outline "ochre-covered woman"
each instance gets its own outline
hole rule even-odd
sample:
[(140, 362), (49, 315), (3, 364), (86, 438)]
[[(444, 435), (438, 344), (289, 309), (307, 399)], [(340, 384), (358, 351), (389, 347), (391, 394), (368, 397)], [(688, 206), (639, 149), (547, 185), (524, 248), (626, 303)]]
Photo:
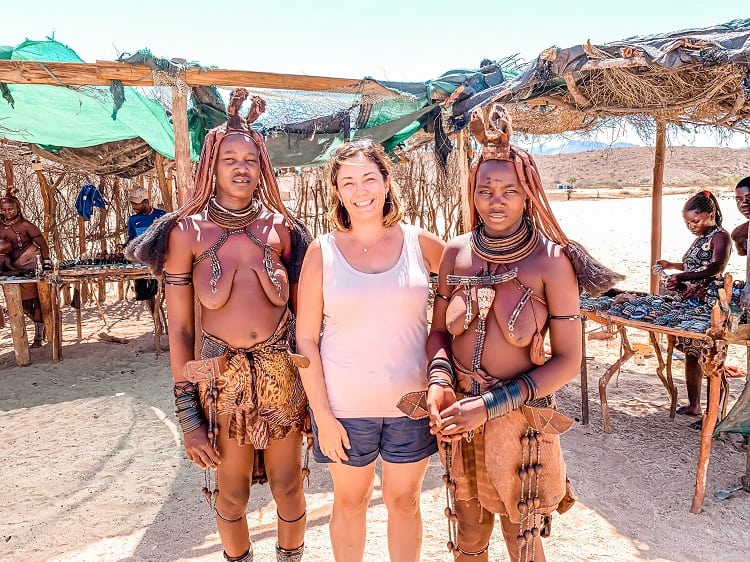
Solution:
[[(528, 154), (509, 144), (511, 125), (505, 109), (497, 105), (485, 114), (475, 112), (470, 127), (483, 149), (471, 167), (467, 196), (471, 203), (472, 231), (450, 240), (442, 256), (432, 324), (427, 346), (428, 368), (428, 407), (433, 431), (444, 444), (441, 453), (448, 472), (450, 547), (456, 560), (486, 561), (496, 513), (499, 517), (511, 561), (545, 560), (540, 537), (548, 531), (551, 512), (569, 507), (573, 500), (566, 484), (566, 472), (558, 438), (573, 422), (556, 410), (554, 393), (577, 374), (581, 360), (581, 319), (579, 307), (579, 281), (590, 292), (609, 286), (618, 276), (594, 261), (581, 247), (567, 240), (552, 214), (543, 191), (535, 163)], [(545, 357), (544, 338), (548, 337), (552, 355)]]
[[(207, 134), (196, 176), (194, 195), (177, 213), (157, 220), (128, 253), (145, 263), (163, 262), (176, 412), (184, 433), (185, 448), (189, 459), (207, 471), (207, 484), (203, 491), (214, 510), (226, 560), (249, 561), (254, 557), (245, 514), (252, 482), (268, 480), (277, 508), (278, 524), (277, 560), (298, 562), (303, 554), (306, 507), (302, 484), (301, 433), (306, 415), (306, 397), (291, 353), (292, 311), (299, 269), (309, 238), (283, 205), (263, 138), (249, 126), (264, 109), (263, 99), (255, 98), (246, 119), (238, 111), (248, 92), (234, 90), (228, 109), (228, 122)], [(194, 299), (200, 307), (200, 331), (195, 332)], [(193, 352), (197, 343), (200, 350), (198, 362)], [(215, 469), (215, 486), (209, 481)]]

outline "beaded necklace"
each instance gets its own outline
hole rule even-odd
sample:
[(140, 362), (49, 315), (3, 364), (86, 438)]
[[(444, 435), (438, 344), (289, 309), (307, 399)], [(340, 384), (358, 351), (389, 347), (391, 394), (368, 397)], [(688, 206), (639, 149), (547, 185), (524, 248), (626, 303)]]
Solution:
[(509, 236), (494, 238), (489, 237), (486, 233), (483, 224), (479, 224), (474, 230), (470, 242), (472, 251), (481, 258), (491, 263), (504, 264), (516, 262), (526, 258), (534, 251), (539, 240), (539, 233), (528, 217), (524, 216), (518, 230)]
[(246, 228), (259, 217), (262, 211), (262, 206), (259, 198), (253, 198), (249, 206), (240, 210), (229, 209), (223, 206), (217, 201), (215, 197), (211, 197), (208, 203), (207, 211), (209, 219), (221, 227), (230, 230)]

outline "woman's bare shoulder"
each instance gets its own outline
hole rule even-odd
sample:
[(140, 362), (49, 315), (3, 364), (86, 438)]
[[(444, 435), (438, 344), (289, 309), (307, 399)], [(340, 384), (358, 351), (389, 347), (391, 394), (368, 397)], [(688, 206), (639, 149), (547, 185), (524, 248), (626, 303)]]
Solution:
[(169, 235), (170, 248), (174, 248), (173, 243), (177, 243), (182, 245), (189, 244), (192, 248), (192, 243), (197, 240), (199, 231), (204, 229), (210, 221), (206, 221), (202, 215), (197, 214), (184, 217), (177, 220)]
[(468, 232), (454, 237), (449, 240), (446, 244), (446, 249), (453, 249), (451, 250), (461, 249), (467, 247), (470, 243), (472, 233)]
[(554, 273), (572, 272), (572, 264), (568, 256), (561, 245), (549, 239), (542, 237), (541, 242), (536, 252), (541, 261), (545, 270)]

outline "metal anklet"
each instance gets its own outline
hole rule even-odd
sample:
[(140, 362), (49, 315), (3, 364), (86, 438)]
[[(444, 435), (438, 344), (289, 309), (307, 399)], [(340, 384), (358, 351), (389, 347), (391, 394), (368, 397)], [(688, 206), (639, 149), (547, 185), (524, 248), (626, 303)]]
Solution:
[(479, 551), (475, 552), (468, 552), (462, 549), (458, 546), (456, 544), (455, 548), (460, 554), (465, 556), (476, 557), (480, 556), (488, 551), (489, 547), (489, 542), (484, 548)]
[(229, 562), (253, 562), (253, 547), (251, 543), (249, 548), (247, 552), (243, 554), (238, 557), (230, 557), (224, 550), (223, 555), (225, 560)]
[(276, 546), (276, 550), (277, 562), (301, 562), (304, 551), (304, 543), (298, 547), (294, 549), (285, 549), (280, 547), (277, 542)]
[(277, 509), (277, 518), (281, 521), (289, 524), (299, 522), (306, 514), (306, 510), (302, 512), (302, 514), (296, 518), (292, 520), (288, 520), (282, 517), (278, 511)]

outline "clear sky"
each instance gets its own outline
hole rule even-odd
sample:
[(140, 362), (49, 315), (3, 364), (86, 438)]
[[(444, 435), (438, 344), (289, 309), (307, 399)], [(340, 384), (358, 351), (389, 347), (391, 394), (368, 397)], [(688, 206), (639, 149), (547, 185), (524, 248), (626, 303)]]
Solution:
[(749, 0), (630, 0), (626, 2), (579, 0), (526, 0), (513, 3), (501, 0), (444, 1), (440, 0), (348, 0), (279, 0), (224, 2), (157, 0), (99, 1), (85, 0), (37, 0), (27, 3), (16, 0), (4, 0), (0, 13), (0, 45), (14, 46), (26, 39), (42, 40), (50, 36), (74, 49), (84, 61), (115, 60), (119, 54), (149, 48), (156, 56), (184, 58), (204, 65), (224, 68), (300, 74), (422, 82), (455, 68), (477, 68), (482, 58), (499, 59), (515, 53), (530, 61), (548, 46), (567, 47), (590, 40), (595, 45), (634, 36), (708, 26), (750, 16)]

